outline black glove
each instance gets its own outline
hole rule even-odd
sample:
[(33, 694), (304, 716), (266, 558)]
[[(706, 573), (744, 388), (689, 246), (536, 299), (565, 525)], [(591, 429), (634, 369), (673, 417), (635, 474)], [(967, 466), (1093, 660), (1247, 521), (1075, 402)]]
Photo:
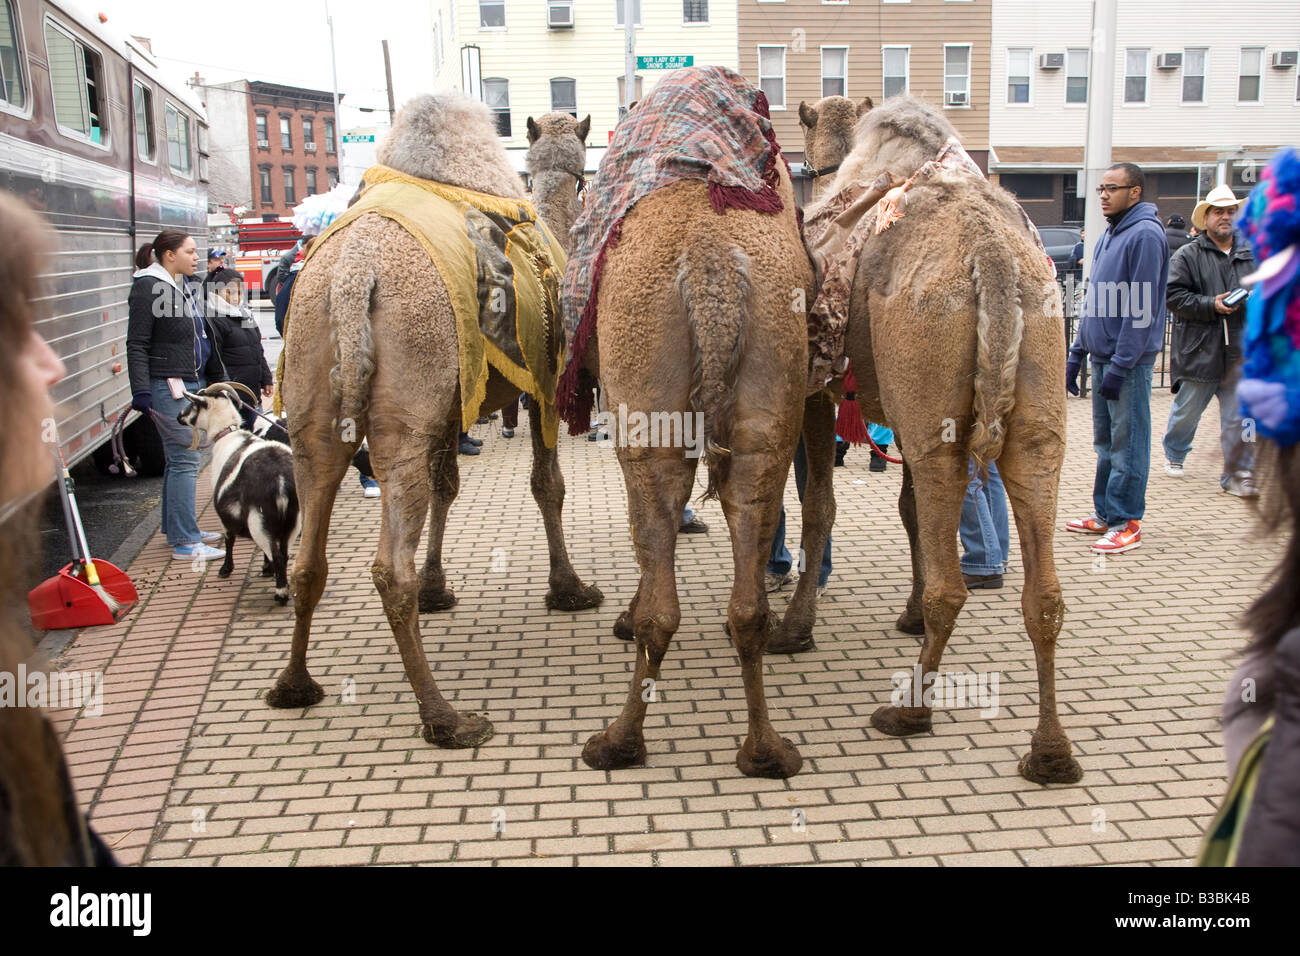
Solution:
[(1118, 399), (1129, 370), (1118, 367), (1112, 363), (1107, 368), (1099, 389), (1101, 396), (1109, 401)]
[(153, 407), (153, 394), (149, 391), (133, 392), (131, 404), (132, 408), (144, 413), (151, 411)]
[(1080, 392), (1078, 381), (1081, 366), (1081, 362), (1078, 358), (1072, 357), (1067, 361), (1066, 372), (1066, 391), (1071, 395), (1078, 396)]

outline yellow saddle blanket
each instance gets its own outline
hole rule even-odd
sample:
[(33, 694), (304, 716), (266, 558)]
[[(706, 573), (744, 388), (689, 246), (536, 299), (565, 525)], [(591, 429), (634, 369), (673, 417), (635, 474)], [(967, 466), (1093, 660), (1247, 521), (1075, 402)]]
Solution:
[(554, 397), (564, 347), (560, 311), (560, 283), (566, 263), (563, 249), (538, 216), (531, 202), (495, 196), (412, 177), (381, 164), (367, 170), (360, 198), (319, 236), (306, 257), (309, 261), (337, 231), (364, 214), (374, 213), (399, 223), (423, 246), (447, 288), (457, 324), (462, 414), (462, 428), (467, 429), (479, 416), (491, 365), (515, 387), (533, 397), (545, 443), (553, 448), (559, 431)]

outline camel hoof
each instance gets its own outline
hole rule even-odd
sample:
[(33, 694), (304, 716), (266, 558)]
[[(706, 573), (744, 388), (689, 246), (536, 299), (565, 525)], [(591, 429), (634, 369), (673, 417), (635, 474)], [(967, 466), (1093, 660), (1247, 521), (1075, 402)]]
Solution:
[(579, 584), (577, 590), (557, 590), (553, 588), (546, 594), (546, 604), (549, 609), (563, 611), (574, 612), (597, 607), (603, 602), (604, 596), (602, 591), (594, 585), (586, 586)]
[(458, 602), (455, 595), (450, 589), (442, 588), (441, 590), (421, 591), (418, 598), (418, 610), (422, 613), (431, 613), (450, 609)]
[(932, 710), (926, 707), (906, 707), (882, 706), (873, 713), (870, 722), (874, 728), (890, 736), (902, 737), (931, 731), (932, 727)]
[(1082, 779), (1083, 773), (1081, 766), (1068, 752), (1047, 753), (1031, 751), (1022, 758), (1019, 764), (1019, 773), (1027, 780), (1041, 784), (1076, 784)]
[(585, 746), (582, 755), (583, 760), (590, 768), (598, 770), (612, 770), (644, 765), (647, 756), (647, 752), (643, 736), (639, 734), (615, 738), (606, 730), (591, 737)]
[(800, 628), (794, 633), (782, 626), (775, 629), (769, 634), (766, 644), (766, 653), (775, 654), (795, 654), (816, 650), (816, 645), (812, 635), (812, 627)]
[(422, 728), (422, 734), (426, 742), (447, 749), (467, 749), (477, 747), (491, 738), (494, 734), (494, 727), (486, 717), (476, 714), (459, 714), (454, 728), (438, 727), (425, 723)]
[(320, 685), (307, 675), (304, 681), (288, 682), (282, 677), (267, 694), (266, 701), (269, 706), (278, 709), (289, 709), (309, 707), (318, 703), (324, 698), (324, 692)]
[(777, 779), (785, 779), (798, 773), (802, 766), (802, 757), (793, 743), (786, 738), (780, 738), (778, 747), (766, 747), (756, 753), (751, 738), (747, 738), (737, 754), (736, 762), (739, 770), (747, 776)]
[(613, 635), (618, 639), (625, 641), (632, 641), (635, 637), (632, 621), (632, 614), (630, 610), (625, 610), (619, 615), (613, 627)]
[(896, 621), (896, 628), (903, 633), (923, 636), (925, 632), (925, 626), (922, 614), (918, 611), (905, 610)]

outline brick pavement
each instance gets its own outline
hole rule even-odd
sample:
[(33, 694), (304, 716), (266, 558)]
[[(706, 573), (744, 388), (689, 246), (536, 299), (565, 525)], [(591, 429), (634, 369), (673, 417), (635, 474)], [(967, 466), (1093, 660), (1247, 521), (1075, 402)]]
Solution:
[[(1278, 551), (1257, 541), (1246, 504), (1217, 491), (1217, 416), (1207, 413), (1182, 481), (1152, 474), (1142, 549), (1095, 566), (1084, 539), (1058, 531), (1056, 559), (1069, 606), (1057, 662), (1061, 715), (1086, 775), (1078, 786), (1040, 788), (1015, 774), (1037, 716), (1033, 656), (1019, 616), (1020, 566), (1013, 525), (1012, 573), (1004, 590), (971, 594), (942, 667), (1000, 673), (1000, 713), (988, 719), (974, 709), (936, 710), (933, 734), (893, 740), (869, 728), (868, 717), (891, 693), (890, 675), (915, 663), (917, 641), (891, 629), (909, 588), (906, 539), (895, 512), (900, 469), (872, 475), (860, 449), (836, 472), (839, 507), (831, 588), (821, 604), (816, 653), (769, 658), (766, 681), (773, 721), (804, 753), (804, 770), (788, 782), (744, 778), (733, 763), (746, 726), (736, 655), (722, 630), (731, 575), (729, 546), (716, 502), (697, 508), (712, 530), (678, 541), (681, 623), (646, 723), (648, 767), (608, 773), (589, 770), (579, 759), (584, 740), (616, 715), (626, 692), (632, 651), (609, 632), (636, 585), (620, 470), (612, 453), (580, 439), (562, 438), (561, 461), (569, 491), (565, 520), (574, 565), (607, 593), (602, 609), (574, 615), (545, 610), (547, 555), (541, 521), (528, 489), (528, 418), (512, 441), (482, 425), (483, 455), (461, 461), (462, 485), (444, 548), (448, 579), (461, 601), (452, 612), (422, 617), (425, 644), (441, 688), (460, 708), (489, 714), (497, 735), (477, 752), (436, 750), (420, 738), (416, 708), (369, 574), (379, 508), (349, 476), (336, 505), (330, 544), (330, 581), (317, 614), (309, 667), (328, 695), (308, 711), (272, 711), (261, 700), (286, 660), (292, 612), (277, 605), (247, 543), (229, 581), (172, 562), (156, 537), (130, 567), (143, 601), (121, 624), (83, 632), (58, 663), (64, 669), (106, 671), (103, 716), (54, 711), (83, 803), (124, 862), (200, 866), (437, 863), (528, 865), (848, 863), (946, 865), (1186, 864), (1225, 786), (1216, 711), (1243, 635), (1233, 621), (1255, 594)], [(1089, 511), (1093, 459), (1088, 402), (1071, 401), (1060, 520)], [(1153, 464), (1171, 397), (1162, 391), (1153, 398)], [(792, 480), (786, 489), (792, 540), (798, 540), (798, 507)]]

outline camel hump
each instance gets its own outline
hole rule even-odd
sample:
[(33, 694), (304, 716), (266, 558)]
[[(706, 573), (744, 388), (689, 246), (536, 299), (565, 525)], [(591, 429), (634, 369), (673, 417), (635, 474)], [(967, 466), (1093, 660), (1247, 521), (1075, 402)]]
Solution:
[(720, 246), (697, 246), (683, 253), (678, 260), (677, 285), (694, 353), (694, 363), (690, 402), (692, 411), (702, 415), (705, 462), (709, 477), (705, 498), (717, 498), (730, 456), (730, 434), (736, 396), (737, 371), (744, 351), (751, 308), (750, 260), (743, 250), (734, 245), (725, 244)]
[(378, 217), (364, 216), (348, 226), (338, 238), (342, 247), (330, 281), (328, 309), (331, 337), (334, 341), (336, 362), (329, 375), (332, 397), (339, 411), (339, 423), (351, 422), (357, 430), (361, 428), (368, 408), (370, 381), (376, 368), (370, 318), (372, 296), (376, 282), (376, 267), (384, 252), (379, 242), (376, 230), (367, 226), (369, 220)]
[(1016, 375), (1024, 329), (1024, 319), (1019, 288), (1020, 266), (1015, 252), (995, 235), (988, 235), (973, 244), (969, 260), (977, 304), (977, 357), (973, 404), (974, 422), (970, 450), (981, 473), (987, 475), (987, 465), (999, 458), (1006, 435), (1006, 420), (1014, 406)]

